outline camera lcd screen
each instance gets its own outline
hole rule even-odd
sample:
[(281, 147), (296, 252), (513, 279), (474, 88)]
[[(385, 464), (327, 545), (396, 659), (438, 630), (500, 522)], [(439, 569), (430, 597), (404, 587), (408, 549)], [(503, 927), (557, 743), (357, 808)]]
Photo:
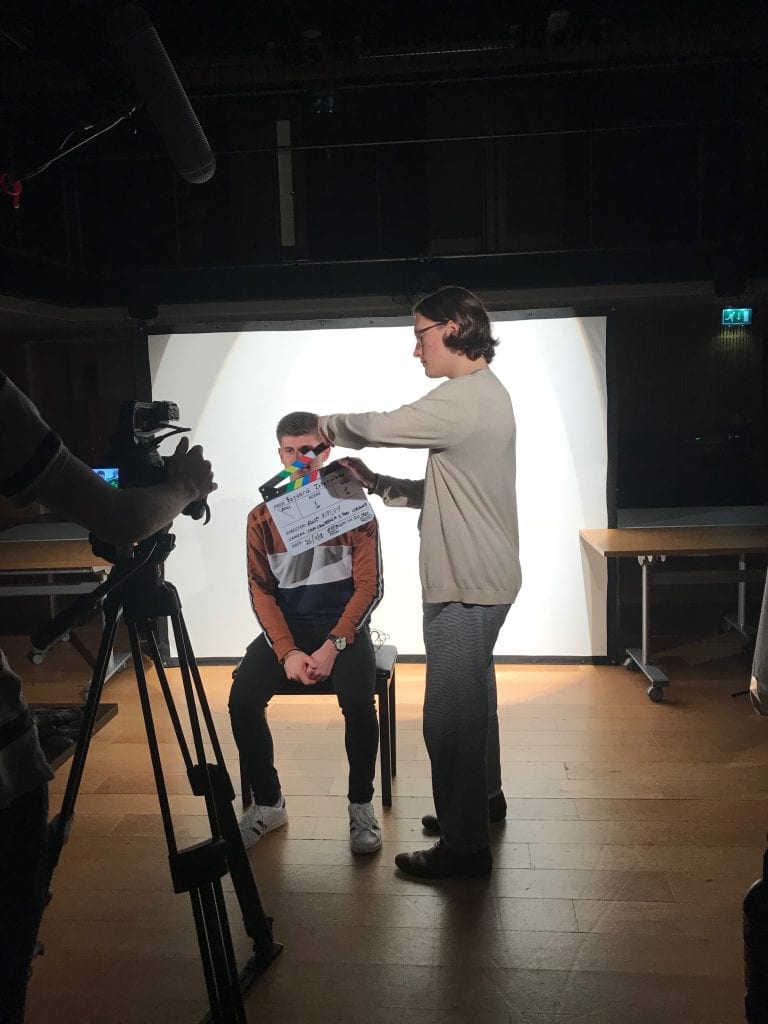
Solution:
[(119, 487), (119, 471), (117, 467), (93, 467), (93, 471), (103, 479), (108, 484), (114, 487)]

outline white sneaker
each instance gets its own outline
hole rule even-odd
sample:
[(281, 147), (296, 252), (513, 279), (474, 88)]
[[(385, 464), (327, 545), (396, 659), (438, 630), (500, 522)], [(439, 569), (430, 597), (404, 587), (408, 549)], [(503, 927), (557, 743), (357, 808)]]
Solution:
[(252, 805), (240, 819), (239, 827), (243, 840), (244, 847), (248, 849), (257, 843), (266, 833), (283, 827), (287, 824), (288, 818), (284, 797), (281, 796), (280, 802), (275, 806), (263, 805)]
[(352, 853), (367, 854), (377, 851), (382, 845), (382, 836), (381, 829), (374, 813), (372, 802), (362, 804), (358, 803), (350, 803), (348, 807), (350, 823), (350, 838)]

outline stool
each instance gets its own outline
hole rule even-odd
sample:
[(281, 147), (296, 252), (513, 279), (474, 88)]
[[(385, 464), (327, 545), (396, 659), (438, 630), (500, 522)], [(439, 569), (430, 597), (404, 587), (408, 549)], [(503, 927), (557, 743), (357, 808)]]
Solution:
[[(383, 645), (376, 650), (376, 670), (375, 693), (378, 700), (379, 743), (382, 804), (386, 807), (392, 807), (391, 779), (396, 775), (396, 673), (397, 649), (394, 645)], [(252, 796), (250, 784), (240, 763), (240, 778), (242, 802), (244, 808), (252, 804)], [(307, 694), (333, 694), (331, 683), (327, 680), (306, 690)], [(295, 685), (292, 689), (276, 690), (275, 695), (285, 694), (296, 695)]]

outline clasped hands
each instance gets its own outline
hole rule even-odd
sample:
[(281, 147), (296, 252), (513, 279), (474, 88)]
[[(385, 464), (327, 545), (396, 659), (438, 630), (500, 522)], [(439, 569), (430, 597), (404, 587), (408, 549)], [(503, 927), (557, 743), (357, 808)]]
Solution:
[(305, 686), (311, 686), (323, 681), (330, 676), (336, 659), (339, 653), (334, 644), (329, 640), (325, 640), (318, 649), (310, 655), (298, 649), (290, 652), (283, 661), (283, 666), (288, 679), (301, 683)]

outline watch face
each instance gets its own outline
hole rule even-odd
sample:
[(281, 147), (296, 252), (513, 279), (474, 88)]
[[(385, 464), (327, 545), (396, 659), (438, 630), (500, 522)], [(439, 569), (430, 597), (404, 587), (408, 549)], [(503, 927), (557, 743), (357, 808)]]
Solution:
[(337, 637), (332, 637), (332, 641), (338, 652), (339, 651), (343, 651), (347, 645), (347, 640), (343, 637)]

